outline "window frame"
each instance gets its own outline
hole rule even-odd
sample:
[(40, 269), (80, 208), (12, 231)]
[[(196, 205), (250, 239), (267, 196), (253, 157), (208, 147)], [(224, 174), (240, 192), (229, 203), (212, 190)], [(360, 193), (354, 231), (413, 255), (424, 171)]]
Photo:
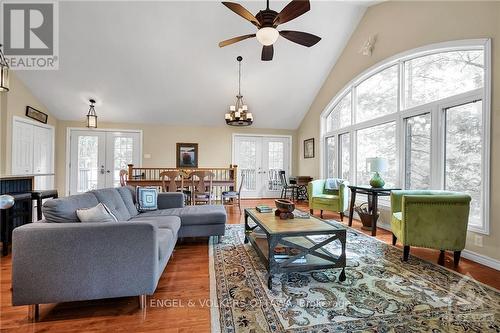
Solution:
[[(334, 138), (336, 144), (335, 171), (338, 176), (340, 171), (339, 136), (346, 133), (350, 133), (350, 183), (356, 183), (358, 161), (357, 160), (357, 131), (371, 127), (394, 121), (396, 125), (396, 156), (397, 160), (396, 171), (397, 187), (405, 188), (405, 139), (405, 123), (407, 118), (427, 113), (431, 113), (431, 188), (438, 189), (444, 188), (445, 172), (444, 158), (445, 150), (445, 123), (444, 114), (446, 109), (460, 104), (466, 104), (478, 99), (482, 100), (483, 106), (482, 189), (483, 196), (481, 218), (482, 225), (468, 225), (468, 230), (488, 235), (490, 234), (490, 155), (491, 139), (490, 135), (491, 113), (491, 38), (453, 41), (428, 45), (401, 53), (387, 59), (371, 67), (349, 82), (330, 102), (320, 115), (320, 174), (325, 178), (328, 172), (326, 140), (329, 136)], [(465, 51), (467, 50), (482, 50), (484, 54), (484, 87), (406, 109), (405, 102), (405, 61), (433, 54), (454, 51)], [(397, 111), (392, 114), (386, 115), (359, 123), (355, 123), (356, 111), (356, 88), (366, 80), (380, 72), (397, 64), (399, 73)], [(327, 118), (336, 105), (351, 92), (351, 125), (327, 132)], [(387, 198), (381, 201), (381, 206), (391, 206)]]

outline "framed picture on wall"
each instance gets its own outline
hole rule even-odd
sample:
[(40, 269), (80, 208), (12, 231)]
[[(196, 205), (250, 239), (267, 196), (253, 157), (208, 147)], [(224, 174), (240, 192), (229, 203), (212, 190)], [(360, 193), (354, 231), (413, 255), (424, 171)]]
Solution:
[(48, 115), (45, 113), (35, 109), (33, 107), (27, 106), (26, 107), (26, 116), (30, 118), (45, 124), (47, 124), (48, 119)]
[(176, 168), (198, 168), (198, 143), (176, 143)]
[(314, 138), (309, 138), (311, 139), (304, 140), (304, 158), (313, 158), (315, 157), (314, 152)]

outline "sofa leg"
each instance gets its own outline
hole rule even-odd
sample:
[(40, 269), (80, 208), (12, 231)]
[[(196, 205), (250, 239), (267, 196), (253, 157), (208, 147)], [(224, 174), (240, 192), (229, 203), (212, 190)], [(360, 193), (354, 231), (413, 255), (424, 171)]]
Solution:
[(459, 263), (461, 255), (461, 251), (454, 251), (454, 266), (457, 267)]
[(343, 222), (344, 218), (344, 213), (342, 212), (338, 213), (340, 214), (341, 222)]
[(440, 252), (438, 260), (438, 264), (442, 266), (444, 266), (445, 260), (445, 252), (444, 250), (440, 250)]
[(404, 246), (403, 251), (403, 261), (408, 261), (410, 249), (410, 246)]
[(142, 310), (146, 308), (146, 303), (147, 299), (145, 294), (141, 294), (143, 295), (139, 295), (139, 308)]
[(28, 306), (28, 320), (31, 322), (35, 322), (38, 320), (39, 314), (39, 304), (33, 304)]
[(323, 210), (320, 210), (320, 218), (323, 218)]
[(393, 234), (392, 235), (392, 245), (395, 246), (397, 241), (397, 237)]

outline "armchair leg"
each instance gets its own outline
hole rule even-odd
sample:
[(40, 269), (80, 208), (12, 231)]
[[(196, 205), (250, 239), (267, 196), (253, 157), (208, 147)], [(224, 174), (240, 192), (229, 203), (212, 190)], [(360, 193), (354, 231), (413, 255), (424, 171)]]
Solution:
[(323, 210), (320, 210), (320, 218), (323, 218)]
[(145, 309), (146, 305), (146, 296), (144, 293), (143, 295), (139, 295), (139, 307), (141, 310)]
[(28, 320), (31, 322), (35, 322), (38, 320), (39, 314), (39, 304), (33, 304), (28, 306)]
[(395, 246), (397, 241), (397, 237), (393, 234), (392, 235), (392, 245)]
[(454, 266), (457, 267), (459, 263), (461, 255), (461, 251), (454, 251)]
[(312, 209), (309, 210), (311, 215), (315, 214), (314, 213), (314, 210)]
[(342, 212), (340, 212), (341, 221), (343, 222), (344, 218), (344, 213)]
[(404, 246), (403, 251), (403, 261), (408, 261), (410, 249), (410, 246)]
[(442, 266), (444, 266), (445, 260), (445, 252), (444, 250), (440, 250), (440, 252), (438, 260), (438, 264)]

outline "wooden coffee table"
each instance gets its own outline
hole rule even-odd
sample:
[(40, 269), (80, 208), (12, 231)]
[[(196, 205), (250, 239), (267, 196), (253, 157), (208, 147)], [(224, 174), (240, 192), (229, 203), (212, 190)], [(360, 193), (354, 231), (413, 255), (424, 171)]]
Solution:
[[(268, 269), (268, 288), (272, 290), (272, 275), (297, 271), (304, 271), (334, 268), (342, 268), (339, 281), (345, 281), (346, 277), (345, 273), (346, 259), (346, 228), (339, 224), (319, 219), (313, 216), (307, 219), (299, 219), (281, 220), (272, 213), (260, 213), (254, 208), (245, 210), (245, 243), (250, 242)], [(285, 246), (295, 249), (294, 254), (287, 259), (277, 260), (274, 254), (276, 246)], [(341, 255), (330, 253), (324, 246), (338, 240), (341, 245)], [(253, 230), (259, 227), (265, 232), (266, 238), (257, 238)], [(306, 258), (306, 263), (293, 263), (300, 258)], [(325, 236), (318, 242), (312, 236)], [(250, 227), (249, 218), (256, 224)]]

